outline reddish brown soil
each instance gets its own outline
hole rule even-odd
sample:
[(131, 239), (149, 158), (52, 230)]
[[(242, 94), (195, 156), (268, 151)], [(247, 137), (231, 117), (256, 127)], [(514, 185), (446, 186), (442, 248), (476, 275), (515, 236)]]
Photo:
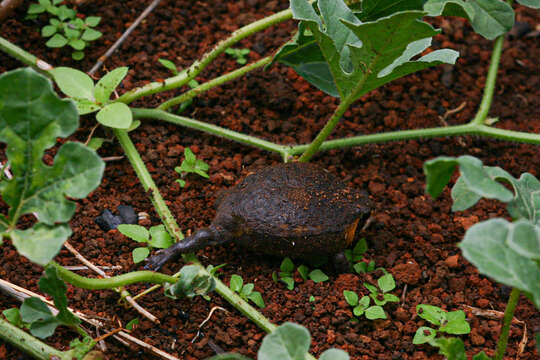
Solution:
[[(232, 274), (239, 274), (261, 292), (267, 305), (261, 312), (276, 324), (291, 320), (304, 325), (312, 332), (312, 353), (317, 355), (331, 346), (345, 349), (353, 359), (441, 359), (432, 347), (411, 345), (415, 330), (426, 323), (415, 315), (415, 306), (420, 303), (433, 304), (452, 311), (467, 306), (503, 311), (510, 290), (484, 277), (462, 257), (457, 245), (467, 228), (479, 220), (506, 215), (504, 208), (496, 202), (482, 201), (470, 211), (452, 213), (448, 189), (436, 202), (424, 194), (423, 162), (436, 156), (470, 154), (481, 158), (486, 164), (504, 167), (515, 176), (527, 171), (539, 177), (540, 157), (535, 146), (470, 137), (420, 140), (358, 147), (319, 154), (313, 160), (357, 188), (366, 189), (375, 204), (374, 221), (364, 234), (370, 248), (365, 258), (388, 270), (398, 279), (395, 293), (404, 301), (387, 307), (388, 321), (351, 320), (351, 309), (342, 296), (343, 289), (366, 293), (361, 282), (373, 280), (377, 275), (338, 274), (323, 266), (331, 281), (316, 284), (311, 281), (301, 282), (291, 291), (272, 281), (271, 274), (278, 269), (281, 260), (252, 254), (230, 245), (199, 251), (198, 256), (206, 264), (227, 264), (220, 276), (227, 284)], [(446, 119), (448, 124), (461, 124), (472, 118), (479, 103), (492, 44), (475, 34), (465, 22), (456, 18), (436, 22), (446, 31), (436, 38), (435, 47), (452, 47), (462, 53), (456, 66), (426, 70), (392, 83), (363, 97), (348, 110), (332, 138), (402, 129), (441, 126), (440, 116), (466, 102), (464, 109)], [(130, 134), (171, 209), (185, 233), (209, 224), (214, 214), (213, 203), (217, 192), (233, 185), (250, 171), (280, 161), (279, 156), (183, 128), (158, 122), (147, 122)], [(337, 100), (317, 91), (287, 67), (277, 65), (265, 72), (257, 71), (198, 97), (187, 112), (187, 116), (281, 143), (304, 143), (312, 140), (337, 105)], [(125, 64), (131, 68), (122, 86), (128, 89), (169, 75), (156, 61), (161, 57), (172, 59), (180, 66), (186, 66), (238, 27), (287, 7), (288, 1), (178, 1), (164, 1), (106, 64), (108, 70)], [(220, 298), (171, 301), (158, 291), (140, 300), (140, 304), (161, 319), (159, 327), (144, 319), (133, 335), (184, 359), (202, 359), (215, 354), (207, 344), (210, 339), (226, 351), (237, 351), (254, 358), (264, 333)], [(71, 225), (75, 233), (69, 241), (86, 257), (97, 265), (122, 265), (122, 273), (141, 268), (131, 262), (131, 250), (138, 245), (115, 231), (105, 233), (92, 221), (105, 207), (114, 211), (119, 204), (129, 204), (152, 215), (144, 225), (160, 223), (127, 160), (108, 162), (102, 185), (80, 204)], [(499, 117), (498, 127), (540, 133), (539, 38), (516, 38), (505, 44), (492, 115)], [(24, 5), (13, 18), (0, 25), (1, 35), (51, 63), (88, 70), (151, 1), (93, 1), (81, 8), (82, 13), (103, 16), (100, 29), (106, 35), (88, 49), (84, 61), (72, 62), (69, 51), (47, 49), (38, 33), (40, 21), (24, 21)], [(117, 304), (118, 296), (114, 291), (88, 291), (69, 287), (70, 306), (86, 313), (120, 320), (123, 324), (140, 315)], [(41, 269), (19, 256), (8, 243), (0, 248), (0, 277), (36, 292)], [(492, 355), (501, 322), (468, 314), (472, 334), (463, 337), (469, 356), (482, 350)], [(295, 26), (291, 20), (242, 41), (238, 46), (251, 48), (250, 61), (268, 54), (289, 37)], [(210, 165), (210, 180), (190, 175), (183, 189), (175, 182), (184, 147), (189, 147)], [(540, 313), (522, 296), (515, 316), (527, 323), (528, 339), (522, 359), (538, 359), (531, 331), (540, 331)], [(135, 347), (130, 349), (111, 339), (106, 342), (110, 359), (155, 358)], [(223, 55), (197, 78), (202, 82), (237, 67), (234, 59)], [(522, 326), (512, 326), (507, 359), (515, 359), (523, 332)], [(199, 326), (213, 306), (222, 306), (230, 312), (216, 312), (204, 328), (205, 337), (193, 340)], [(63, 350), (75, 334), (63, 329), (48, 342)], [(538, 27), (539, 13), (518, 7), (517, 19)], [(152, 107), (180, 90), (138, 100), (135, 106)], [(22, 359), (26, 356), (6, 344), (0, 344), (0, 359)], [(87, 115), (74, 138), (85, 141), (95, 121)], [(21, 66), (16, 61), (0, 53), (0, 72)], [(101, 156), (123, 155), (116, 141), (99, 150)], [(63, 264), (79, 264), (65, 249), (56, 259)], [(1, 294), (0, 309), (19, 305), (13, 300)], [(179, 269), (179, 264), (168, 264), (164, 270), (171, 273)], [(190, 313), (190, 321), (180, 319), (179, 309)], [(128, 287), (133, 294), (147, 287), (142, 285)], [(97, 136), (112, 136), (100, 128)]]

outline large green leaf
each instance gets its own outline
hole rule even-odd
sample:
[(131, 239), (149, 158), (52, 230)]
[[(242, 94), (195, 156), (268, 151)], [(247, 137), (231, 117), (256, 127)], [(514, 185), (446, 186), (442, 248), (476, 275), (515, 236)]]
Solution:
[(540, 9), (540, 0), (517, 0), (517, 2), (521, 4), (532, 8), (539, 9)]
[(423, 6), (426, 0), (363, 0), (361, 3), (361, 12), (357, 15), (362, 22), (369, 21), (374, 21), (380, 18), (388, 16), (398, 12), (410, 10), (423, 10)]
[(481, 273), (492, 278), (497, 281), (509, 286), (517, 288), (527, 292), (531, 295), (537, 308), (540, 308), (540, 267), (535, 261), (522, 255), (514, 250), (508, 245), (511, 241), (516, 225), (503, 219), (492, 219), (474, 225), (468, 229), (463, 240), (459, 245), (463, 252), (465, 258), (478, 268)]
[[(320, 15), (307, 0), (291, 0), (291, 7), (295, 19), (300, 20), (299, 29), (293, 40), (281, 48), (274, 59), (292, 67), (314, 85), (331, 95), (343, 98), (351, 96), (355, 99), (372, 90), (390, 81), (425, 68), (443, 63), (454, 63), (458, 53), (452, 50), (437, 50), (414, 61), (410, 60), (425, 50), (431, 43), (431, 37), (439, 33), (428, 24), (420, 20), (424, 13), (419, 11), (403, 11), (369, 22), (362, 23), (357, 16), (362, 17), (362, 13), (356, 14), (351, 11), (342, 0), (319, 0), (317, 4)], [(370, 7), (371, 16), (375, 16), (374, 7)]]
[(294, 323), (287, 322), (279, 327), (270, 334), (265, 337), (258, 352), (258, 360), (273, 360), (277, 359), (284, 360), (304, 360), (310, 346), (311, 341), (311, 337), (308, 330), (302, 326)]
[(349, 356), (344, 350), (331, 348), (323, 352), (319, 358), (319, 360), (349, 360), (350, 358)]
[(15, 230), (11, 233), (11, 237), (13, 244), (19, 253), (35, 263), (43, 266), (52, 260), (60, 250), (64, 243), (71, 234), (71, 230), (67, 224), (61, 224), (50, 226), (38, 223), (31, 228), (24, 230)]
[(52, 266), (48, 266), (39, 281), (39, 286), (40, 290), (52, 296), (55, 305), (59, 312), (55, 317), (63, 324), (69, 326), (75, 326), (80, 323), (80, 319), (73, 314), (67, 307), (68, 302), (66, 294), (67, 288), (65, 284), (58, 276), (56, 268)]
[(475, 31), (488, 39), (492, 40), (510, 30), (514, 23), (514, 13), (512, 8), (506, 1), (500, 0), (428, 0), (424, 6), (424, 10), (431, 16), (445, 15), (446, 16), (458, 16), (466, 18), (470, 21), (472, 26)]
[(20, 312), (22, 320), (26, 323), (30, 323), (30, 332), (35, 336), (43, 339), (52, 335), (57, 327), (60, 323), (45, 303), (40, 299), (36, 297), (32, 297), (24, 300), (23, 304), (21, 305)]

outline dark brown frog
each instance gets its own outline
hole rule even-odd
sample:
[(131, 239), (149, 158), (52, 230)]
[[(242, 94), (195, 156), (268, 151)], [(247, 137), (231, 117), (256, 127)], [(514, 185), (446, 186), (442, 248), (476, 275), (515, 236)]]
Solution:
[(216, 201), (217, 213), (209, 227), (200, 229), (192, 235), (168, 248), (160, 251), (149, 259), (146, 268), (157, 270), (166, 262), (182, 254), (202, 248), (232, 241), (252, 251), (273, 255), (305, 258), (337, 255), (352, 244), (358, 224), (366, 219), (370, 212), (369, 200), (364, 193), (348, 187), (341, 179), (313, 164), (294, 162), (264, 168), (251, 174)]

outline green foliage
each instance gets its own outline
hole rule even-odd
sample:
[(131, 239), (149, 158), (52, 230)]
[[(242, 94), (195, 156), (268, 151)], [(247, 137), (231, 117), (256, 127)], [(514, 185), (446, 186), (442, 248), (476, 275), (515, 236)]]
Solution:
[(243, 280), (241, 276), (235, 274), (231, 276), (231, 277), (229, 286), (231, 290), (239, 294), (241, 298), (247, 301), (250, 300), (254, 303), (261, 308), (265, 307), (264, 301), (260, 292), (254, 290), (254, 284), (250, 283), (246, 284), (243, 284)]
[(536, 9), (540, 9), (540, 0), (518, 0), (516, 1), (522, 5), (530, 7)]
[(71, 351), (72, 349), (73, 352), (73, 356), (78, 360), (82, 360), (89, 351), (94, 347), (96, 343), (94, 341), (90, 336), (85, 336), (87, 337), (83, 337), (82, 341), (78, 338), (75, 339), (71, 341), (69, 345)]
[[(305, 79), (326, 93), (352, 102), (368, 92), (386, 83), (414, 72), (443, 63), (454, 63), (458, 55), (455, 51), (446, 49), (437, 50), (413, 60), (431, 45), (431, 38), (439, 32), (421, 20), (424, 13), (418, 9), (418, 1), (412, 2), (414, 6), (405, 8), (399, 6), (380, 6), (373, 1), (367, 1), (362, 11), (354, 12), (341, 0), (318, 0), (313, 6), (306, 0), (291, 0), (291, 7), (295, 19), (300, 21), (297, 33), (291, 41), (283, 46), (273, 59), (290, 66)], [(392, 14), (388, 11), (399, 11)]]
[(167, 59), (158, 58), (158, 62), (170, 71), (175, 76), (179, 74), (179, 72), (175, 64), (171, 61)]
[(464, 17), (470, 21), (473, 28), (476, 32), (488, 39), (492, 40), (502, 35), (507, 32), (513, 27), (514, 21), (514, 13), (512, 8), (505, 0), (428, 0), (424, 6), (425, 11), (427, 11), (429, 16), (437, 16), (439, 15)]
[(6, 319), (8, 321), (13, 325), (20, 328), (26, 327), (27, 323), (26, 325), (22, 320), (19, 309), (17, 308), (11, 308), (3, 311), (2, 312), (2, 313)]
[(416, 308), (418, 315), (423, 319), (438, 327), (437, 329), (423, 326), (418, 328), (413, 339), (413, 344), (417, 345), (422, 344), (436, 340), (436, 336), (440, 332), (457, 335), (470, 333), (470, 327), (465, 317), (465, 314), (462, 310), (447, 312), (438, 307), (424, 304), (419, 304)]
[[(392, 275), (387, 273), (378, 279), (378, 287), (364, 282), (364, 286), (371, 293), (361, 298), (354, 291), (344, 290), (343, 294), (347, 303), (353, 307), (353, 314), (358, 317), (365, 315), (367, 319), (373, 320), (376, 319), (386, 319), (386, 315), (382, 307), (389, 302), (399, 302), (399, 298), (397, 296), (387, 293), (395, 288), (395, 282)], [(371, 306), (370, 305), (372, 299), (375, 305)]]
[[(165, 59), (161, 58), (157, 60), (166, 68), (171, 71), (171, 73), (175, 76), (179, 75), (180, 73), (177, 68), (177, 67), (172, 61)], [(181, 114), (183, 112), (192, 104), (193, 100), (189, 98), (189, 100), (183, 102), (179, 105), (177, 110), (176, 112), (177, 114)], [(192, 90), (200, 85), (195, 79), (191, 79), (187, 84)]]
[(175, 299), (183, 297), (191, 298), (198, 295), (205, 296), (214, 290), (216, 285), (214, 278), (204, 272), (196, 265), (184, 265), (180, 271), (179, 280), (174, 284), (167, 284), (165, 287), (165, 295)]
[(109, 99), (111, 95), (127, 74), (129, 68), (123, 67), (115, 69), (108, 73), (99, 80), (95, 86), (93, 81), (88, 75), (81, 71), (66, 67), (56, 67), (50, 71), (61, 91), (75, 101), (80, 115), (91, 113), (97, 111), (96, 119), (103, 125), (114, 128), (130, 130), (133, 124), (132, 114), (129, 108), (126, 104), (118, 102), (113, 102)]
[(127, 323), (125, 327), (126, 330), (131, 331), (139, 324), (139, 320), (138, 318), (134, 318)]
[[(272, 277), (275, 282), (279, 281), (285, 284), (288, 290), (294, 289), (294, 274), (295, 266), (290, 258), (286, 257), (283, 260), (280, 266), (280, 273), (273, 272)], [(305, 265), (300, 265), (297, 269), (301, 277), (305, 280), (310, 279), (316, 283), (321, 282), (327, 281), (329, 279), (327, 275), (323, 273), (320, 269), (315, 269), (310, 272), (308, 267)]]
[[(537, 280), (540, 276), (540, 266), (538, 262), (540, 258), (540, 182), (531, 174), (523, 173), (518, 180), (499, 167), (484, 166), (480, 160), (470, 156), (462, 156), (458, 158), (441, 157), (428, 161), (423, 165), (426, 176), (426, 191), (434, 197), (439, 196), (458, 165), (461, 174), (452, 189), (453, 210), (458, 211), (464, 210), (472, 206), (483, 197), (506, 202), (508, 211), (515, 221), (511, 222), (501, 218), (491, 219), (474, 225), (468, 229), (463, 240), (460, 244), (464, 257), (478, 268), (480, 272), (504, 284), (524, 291), (530, 295), (536, 307), (540, 309), (540, 285)], [(513, 191), (508, 190), (502, 183), (509, 184)]]
[(348, 261), (352, 264), (353, 268), (356, 273), (360, 274), (373, 271), (375, 268), (375, 261), (370, 261), (369, 263), (363, 262), (364, 254), (368, 249), (367, 243), (365, 238), (361, 238), (355, 245), (352, 249), (346, 249), (344, 253)]
[(185, 180), (182, 179), (189, 173), (194, 173), (200, 176), (205, 178), (209, 178), (207, 172), (209, 168), (208, 164), (202, 160), (196, 158), (195, 154), (191, 150), (190, 148), (186, 147), (184, 151), (184, 159), (179, 167), (175, 167), (175, 171), (180, 174), (181, 178), (176, 180), (180, 185), (181, 187), (185, 187)]
[(227, 48), (225, 51), (226, 54), (236, 59), (236, 62), (241, 65), (243, 65), (247, 63), (247, 56), (250, 52), (250, 49), (234, 48)]
[[(0, 181), (0, 192), (2, 199), (10, 208), (7, 216), (0, 217), (4, 235), (11, 237), (14, 245), (21, 254), (38, 264), (45, 265), (57, 254), (63, 243), (71, 234), (68, 222), (74, 214), (76, 204), (65, 197), (77, 199), (84, 198), (99, 185), (104, 169), (104, 163), (92, 150), (80, 143), (67, 142), (59, 148), (51, 167), (43, 164), (44, 151), (54, 145), (57, 138), (66, 138), (78, 128), (78, 117), (77, 112), (71, 101), (61, 99), (55, 94), (49, 81), (43, 76), (28, 68), (4, 73), (0, 77), (0, 141), (7, 144), (6, 154), (14, 179)], [(18, 230), (14, 228), (22, 214), (36, 213), (39, 222), (32, 227), (25, 230)]]
[(138, 263), (147, 258), (152, 248), (157, 248), (162, 249), (167, 248), (174, 244), (174, 241), (167, 231), (164, 225), (159, 225), (151, 227), (149, 231), (145, 228), (143, 226), (131, 224), (121, 224), (117, 228), (121, 233), (135, 241), (148, 244), (148, 247), (140, 247), (133, 250), (132, 253), (133, 262)]
[(77, 16), (77, 12), (65, 5), (59, 5), (64, 1), (56, 0), (39, 0), (38, 3), (31, 3), (27, 13), (29, 18), (34, 18), (43, 13), (49, 13), (49, 24), (45, 25), (41, 30), (41, 35), (46, 38), (50, 38), (46, 43), (46, 47), (59, 48), (68, 45), (73, 49), (72, 58), (75, 60), (80, 60), (84, 58), (84, 50), (89, 42), (94, 41), (101, 37), (102, 33), (94, 29), (99, 23), (102, 18), (93, 16), (88, 17), (84, 20)]

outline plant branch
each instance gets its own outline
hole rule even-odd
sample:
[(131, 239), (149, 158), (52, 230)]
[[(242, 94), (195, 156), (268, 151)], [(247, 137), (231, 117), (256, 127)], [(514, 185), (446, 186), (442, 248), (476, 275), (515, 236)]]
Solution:
[(259, 20), (238, 29), (231, 34), (230, 37), (221, 41), (210, 51), (205, 54), (201, 59), (197, 60), (187, 69), (181, 72), (177, 75), (166, 79), (162, 82), (154, 82), (127, 92), (116, 100), (128, 104), (141, 97), (152, 94), (180, 87), (192, 80), (214, 60), (219, 55), (227, 49), (239, 41), (255, 33), (263, 30), (275, 24), (288, 20), (292, 18), (292, 11), (287, 9)]
[(17, 327), (0, 317), (0, 338), (4, 341), (12, 344), (36, 359), (43, 360), (55, 359), (64, 360), (71, 360), (75, 355), (70, 351), (62, 352), (53, 348)]
[(49, 64), (10, 42), (6, 39), (0, 36), (0, 49), (7, 54), (27, 65), (32, 67), (41, 73), (49, 77), (53, 77), (47, 72), (53, 68), (50, 64)]
[(245, 144), (250, 145), (265, 150), (276, 152), (284, 156), (287, 152), (289, 146), (280, 145), (261, 139), (214, 125), (177, 115), (176, 115), (160, 110), (135, 108), (131, 108), (133, 115), (135, 119), (148, 118), (162, 120), (175, 124), (198, 130)]
[(503, 323), (497, 344), (497, 349), (493, 360), (502, 360), (507, 347), (510, 328), (512, 321), (514, 312), (518, 302), (520, 294), (520, 290), (516, 288), (513, 288), (510, 295), (504, 314)]
[(479, 125), (484, 124), (490, 110), (493, 98), (494, 90), (496, 85), (497, 73), (499, 65), (503, 47), (504, 39), (504, 35), (501, 35), (495, 40), (489, 67), (485, 85), (483, 95), (477, 114), (471, 122), (471, 124)]
[(87, 278), (74, 273), (64, 268), (60, 265), (54, 262), (50, 262), (48, 266), (54, 266), (57, 270), (58, 274), (61, 279), (74, 285), (80, 288), (95, 290), (106, 289), (111, 289), (140, 282), (146, 282), (158, 284), (169, 283), (176, 283), (178, 279), (175, 277), (160, 273), (149, 271), (137, 271), (124, 274), (105, 279), (91, 278)]
[(247, 65), (229, 73), (223, 75), (204, 83), (189, 91), (188, 91), (181, 95), (168, 100), (156, 108), (159, 110), (166, 110), (173, 106), (178, 105), (193, 98), (202, 93), (216, 86), (222, 85), (222, 84), (241, 76), (250, 71), (268, 64), (272, 61), (272, 56), (267, 56), (254, 63)]

